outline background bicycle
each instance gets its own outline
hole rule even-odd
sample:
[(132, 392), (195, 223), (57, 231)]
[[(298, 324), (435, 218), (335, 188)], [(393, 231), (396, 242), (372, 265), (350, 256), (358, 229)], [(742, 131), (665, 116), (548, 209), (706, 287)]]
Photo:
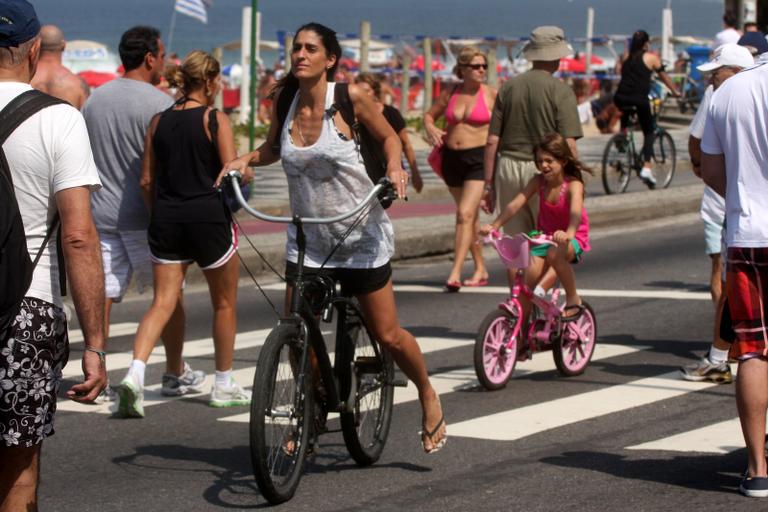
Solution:
[[(630, 113), (630, 121), (628, 127), (610, 138), (604, 149), (602, 161), (601, 174), (603, 187), (607, 195), (626, 192), (633, 171), (639, 176), (643, 163), (642, 155), (638, 152), (635, 133), (639, 127), (637, 113)], [(665, 100), (656, 95), (649, 98), (651, 102), (654, 121), (653, 166), (652, 172), (656, 180), (655, 188), (667, 188), (672, 181), (676, 168), (676, 148), (672, 136), (658, 123), (659, 115)]]
[[(517, 269), (511, 295), (494, 310), (487, 315), (478, 328), (474, 350), (474, 367), (479, 381), (486, 389), (493, 390), (503, 388), (511, 377), (517, 362), (531, 359), (534, 352), (552, 350), (558, 372), (564, 376), (575, 376), (584, 372), (593, 354), (597, 337), (596, 317), (590, 305), (583, 301), (584, 311), (573, 321), (563, 321), (561, 316), (563, 307), (559, 300), (561, 291), (556, 283), (550, 295), (543, 297), (534, 294), (524, 281), (524, 269), (530, 264), (529, 244), (552, 244), (551, 238), (538, 234), (534, 237), (519, 234), (514, 237), (503, 236), (497, 231), (484, 238), (484, 243), (492, 244), (507, 267)], [(521, 295), (531, 301), (532, 307), (525, 336)]]

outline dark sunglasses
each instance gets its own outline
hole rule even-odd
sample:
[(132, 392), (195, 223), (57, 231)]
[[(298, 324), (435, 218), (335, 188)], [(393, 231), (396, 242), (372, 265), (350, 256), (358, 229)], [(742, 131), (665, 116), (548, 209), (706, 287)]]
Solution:
[(475, 70), (481, 70), (479, 69), (487, 70), (488, 66), (487, 64), (468, 64), (464, 66)]

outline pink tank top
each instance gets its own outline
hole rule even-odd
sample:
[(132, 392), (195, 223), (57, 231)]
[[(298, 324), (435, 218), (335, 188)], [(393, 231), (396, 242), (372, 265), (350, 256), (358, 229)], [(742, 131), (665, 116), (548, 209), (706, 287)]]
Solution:
[[(557, 230), (567, 231), (570, 218), (570, 203), (567, 198), (567, 191), (570, 178), (566, 178), (561, 187), (557, 203), (553, 204), (547, 201), (545, 195), (545, 185), (542, 177), (540, 185), (539, 196), (539, 210), (537, 223), (538, 229), (546, 234), (551, 235)], [(583, 251), (590, 251), (589, 236), (589, 222), (586, 207), (582, 207), (581, 220), (576, 232), (575, 237)]]
[(461, 119), (457, 118), (455, 114), (455, 106), (458, 93), (460, 86), (455, 87), (454, 91), (451, 96), (445, 114), (446, 122), (450, 125), (455, 125), (464, 122), (471, 125), (482, 126), (490, 123), (491, 115), (486, 105), (483, 85), (481, 85), (478, 91), (476, 100), (473, 108), (469, 115)]

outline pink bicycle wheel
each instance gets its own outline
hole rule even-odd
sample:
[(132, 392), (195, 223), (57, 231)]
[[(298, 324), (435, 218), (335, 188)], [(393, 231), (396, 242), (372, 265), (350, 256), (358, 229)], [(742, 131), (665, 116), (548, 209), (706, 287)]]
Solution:
[(503, 309), (498, 309), (488, 314), (479, 327), (475, 343), (474, 356), (475, 370), (479, 381), (487, 390), (495, 390), (503, 388), (511, 377), (517, 360), (518, 343), (513, 334), (519, 318)]
[(593, 310), (589, 304), (584, 303), (584, 309), (577, 320), (564, 323), (562, 335), (553, 348), (553, 355), (558, 372), (565, 376), (575, 376), (583, 373), (590, 361), (593, 354), (597, 337), (597, 329), (596, 318)]

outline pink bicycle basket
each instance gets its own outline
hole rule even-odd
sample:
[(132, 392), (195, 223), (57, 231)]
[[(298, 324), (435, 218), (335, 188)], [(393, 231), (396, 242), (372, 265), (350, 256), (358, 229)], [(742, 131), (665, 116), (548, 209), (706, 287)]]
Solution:
[(529, 243), (527, 239), (522, 236), (518, 235), (514, 237), (503, 237), (492, 241), (500, 257), (504, 264), (509, 268), (526, 268), (529, 264)]

